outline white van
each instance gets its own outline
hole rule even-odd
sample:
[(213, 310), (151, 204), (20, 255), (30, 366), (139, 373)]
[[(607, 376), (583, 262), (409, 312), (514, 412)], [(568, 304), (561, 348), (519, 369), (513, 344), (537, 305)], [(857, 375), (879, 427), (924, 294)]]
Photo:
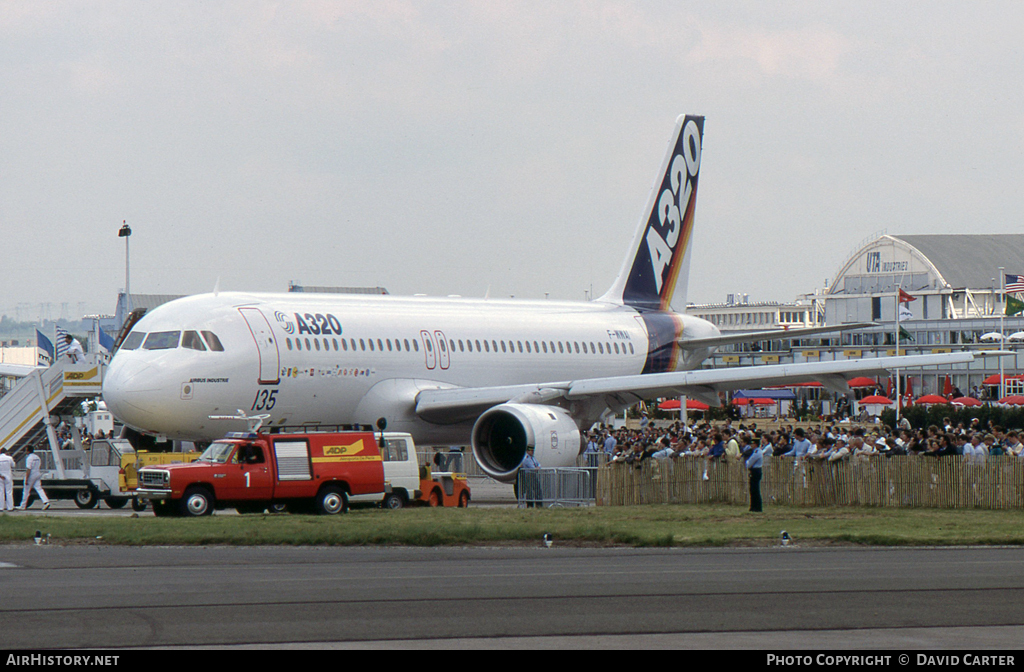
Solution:
[[(384, 446), (379, 448), (383, 461), (385, 485), (385, 493), (383, 499), (378, 495), (356, 495), (348, 497), (350, 504), (380, 504), (385, 508), (396, 509), (405, 507), (412, 501), (420, 497), (420, 477), (415, 446), (410, 433), (384, 432)], [(374, 434), (379, 438), (380, 434)]]

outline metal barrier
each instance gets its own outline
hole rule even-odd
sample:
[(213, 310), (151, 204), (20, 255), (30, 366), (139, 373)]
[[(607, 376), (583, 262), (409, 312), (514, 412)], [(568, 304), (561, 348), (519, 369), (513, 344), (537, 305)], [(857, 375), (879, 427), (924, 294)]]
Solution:
[(595, 502), (596, 468), (578, 467), (521, 469), (517, 474), (516, 491), (519, 508), (567, 506), (592, 506)]

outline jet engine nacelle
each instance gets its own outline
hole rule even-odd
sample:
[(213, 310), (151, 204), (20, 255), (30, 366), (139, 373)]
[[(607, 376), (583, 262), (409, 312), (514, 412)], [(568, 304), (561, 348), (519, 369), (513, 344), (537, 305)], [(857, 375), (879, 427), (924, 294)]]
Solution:
[(479, 466), (486, 474), (499, 481), (512, 482), (529, 446), (535, 449), (535, 457), (543, 468), (573, 466), (581, 445), (580, 430), (567, 411), (559, 407), (533, 404), (507, 403), (492, 407), (478, 418), (472, 432), (472, 450)]

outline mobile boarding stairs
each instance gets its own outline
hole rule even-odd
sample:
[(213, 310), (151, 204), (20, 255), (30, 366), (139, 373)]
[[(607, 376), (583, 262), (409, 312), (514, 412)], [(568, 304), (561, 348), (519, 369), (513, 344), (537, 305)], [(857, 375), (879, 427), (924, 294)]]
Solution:
[[(64, 356), (51, 366), (36, 368), (20, 379), (17, 384), (0, 399), (0, 445), (7, 448), (16, 465), (14, 476), (15, 504), (21, 504), (20, 490), (24, 482), (24, 466), (27, 448), (34, 445), (41, 460), (42, 486), (51, 499), (75, 499), (79, 506), (92, 507), (99, 498), (118, 494), (116, 468), (110, 485), (110, 451), (97, 451), (92, 460), (83, 448), (80, 432), (72, 417), (82, 402), (100, 397), (107, 357), (99, 354), (87, 354), (79, 363), (73, 363)], [(71, 428), (72, 444), (66, 449), (61, 449), (55, 429), (63, 420)], [(96, 465), (96, 457), (105, 453), (109, 458)], [(43, 443), (48, 449), (41, 449)]]

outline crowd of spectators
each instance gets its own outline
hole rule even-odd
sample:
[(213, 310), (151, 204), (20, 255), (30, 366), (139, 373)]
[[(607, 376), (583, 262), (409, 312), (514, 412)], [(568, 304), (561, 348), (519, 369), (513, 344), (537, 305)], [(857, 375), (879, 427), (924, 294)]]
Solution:
[(584, 455), (604, 453), (609, 461), (637, 465), (648, 459), (661, 459), (681, 457), (700, 457), (715, 460), (746, 460), (756, 447), (762, 447), (763, 455), (791, 457), (799, 461), (816, 460), (832, 462), (843, 460), (865, 460), (877, 456), (916, 455), (930, 456), (963, 455), (980, 462), (989, 456), (1007, 455), (1024, 458), (1024, 446), (1019, 432), (991, 424), (984, 429), (976, 419), (967, 428), (961, 423), (954, 427), (947, 419), (942, 428), (934, 425), (922, 430), (905, 429), (895, 430), (875, 425), (864, 427), (841, 423), (816, 425), (806, 430), (787, 425), (771, 430), (758, 429), (756, 422), (734, 426), (728, 419), (723, 425), (716, 426), (706, 422), (684, 426), (680, 421), (663, 428), (646, 422), (638, 429), (598, 427), (587, 434)]

